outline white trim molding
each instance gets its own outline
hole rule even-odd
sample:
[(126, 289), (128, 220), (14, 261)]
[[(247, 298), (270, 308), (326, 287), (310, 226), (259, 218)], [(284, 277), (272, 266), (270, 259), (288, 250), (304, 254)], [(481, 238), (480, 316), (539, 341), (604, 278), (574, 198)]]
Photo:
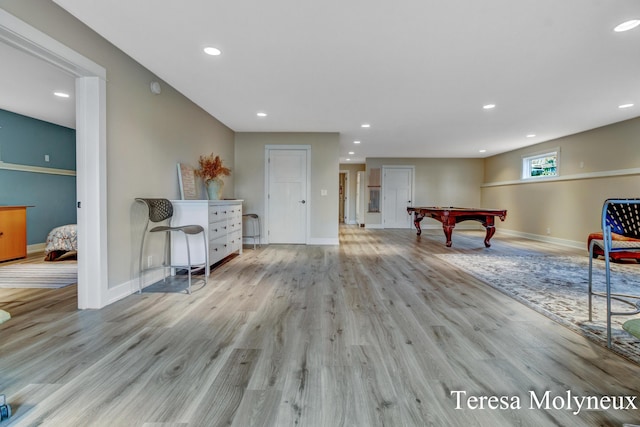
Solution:
[(640, 168), (628, 168), (630, 169), (625, 169), (586, 173), (560, 176), (541, 177), (536, 179), (523, 179), (507, 181), (500, 181), (480, 184), (482, 188), (527, 184), (535, 184), (547, 182), (561, 181), (580, 180), (604, 178), (635, 175), (640, 175)]
[(78, 249), (82, 255), (78, 263), (78, 309), (101, 308), (106, 306), (109, 292), (108, 279), (107, 222), (106, 171), (106, 69), (98, 64), (0, 8), (0, 41), (43, 60), (75, 77), (76, 81), (76, 180), (78, 207), (77, 212), (78, 236)]
[(563, 246), (578, 249), (583, 249), (587, 252), (586, 244), (586, 240), (582, 242), (565, 239), (557, 238), (548, 236), (529, 233), (522, 232), (513, 230), (503, 229), (496, 229), (498, 235), (502, 234), (510, 236), (517, 237), (525, 238), (531, 240)]
[(32, 244), (27, 246), (27, 254), (32, 254), (37, 253), (44, 252), (46, 248), (46, 243), (38, 243), (36, 244)]
[(308, 242), (309, 245), (339, 245), (339, 239), (337, 238), (310, 238)]
[(0, 161), (0, 169), (17, 171), (37, 173), (57, 175), (72, 176), (76, 176), (76, 171), (72, 170), (60, 169), (26, 165), (8, 163)]

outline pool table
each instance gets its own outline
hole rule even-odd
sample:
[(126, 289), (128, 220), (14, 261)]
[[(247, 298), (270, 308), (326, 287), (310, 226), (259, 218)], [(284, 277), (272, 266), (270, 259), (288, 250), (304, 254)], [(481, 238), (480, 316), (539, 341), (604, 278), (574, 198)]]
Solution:
[(441, 222), (446, 239), (446, 246), (451, 247), (452, 243), (451, 238), (452, 232), (456, 224), (463, 221), (472, 220), (480, 222), (486, 228), (486, 235), (484, 241), (485, 247), (490, 247), (490, 240), (495, 232), (495, 216), (504, 222), (507, 212), (506, 210), (496, 209), (472, 208), (448, 207), (407, 207), (407, 212), (414, 215), (414, 224), (417, 230), (417, 235), (421, 234), (420, 223), (424, 217), (428, 217), (433, 218)]

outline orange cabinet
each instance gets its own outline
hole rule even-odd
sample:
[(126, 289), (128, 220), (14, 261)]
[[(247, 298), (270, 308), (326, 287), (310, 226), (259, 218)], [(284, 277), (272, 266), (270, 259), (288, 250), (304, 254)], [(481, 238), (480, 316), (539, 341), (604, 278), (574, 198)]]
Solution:
[(26, 206), (0, 206), (0, 261), (2, 261), (26, 257), (27, 253), (26, 216)]

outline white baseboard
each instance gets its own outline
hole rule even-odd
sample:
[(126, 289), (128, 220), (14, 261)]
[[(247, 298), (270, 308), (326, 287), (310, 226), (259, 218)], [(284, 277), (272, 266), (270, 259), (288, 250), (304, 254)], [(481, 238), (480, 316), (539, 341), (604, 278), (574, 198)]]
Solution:
[(339, 239), (337, 238), (310, 238), (307, 244), (310, 245), (339, 245)]
[[(140, 280), (139, 278), (135, 278), (116, 286), (108, 288), (107, 305), (111, 304), (137, 292), (139, 288)], [(162, 280), (164, 276), (162, 270), (159, 270), (145, 273), (145, 277), (142, 286), (143, 289), (148, 286)]]
[(518, 231), (501, 229), (497, 229), (497, 234), (503, 234), (511, 236), (526, 238), (532, 240), (548, 243), (555, 244), (561, 246), (587, 250), (586, 245), (586, 240), (582, 242), (565, 239), (557, 238), (549, 236), (522, 232)]
[(253, 245), (255, 241), (256, 246), (257, 245), (260, 245), (265, 242), (263, 242), (261, 237), (256, 237), (255, 239), (251, 237), (243, 237), (242, 240), (243, 245)]
[(41, 252), (45, 252), (44, 251), (46, 247), (46, 243), (37, 243), (39, 244), (35, 244), (29, 245), (27, 247), (27, 253), (30, 254)]

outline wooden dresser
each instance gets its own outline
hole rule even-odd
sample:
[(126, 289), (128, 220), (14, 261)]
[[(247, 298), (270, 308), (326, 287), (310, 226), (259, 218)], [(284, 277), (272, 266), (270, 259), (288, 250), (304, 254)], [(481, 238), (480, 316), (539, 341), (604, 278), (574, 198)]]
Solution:
[[(202, 263), (206, 255), (207, 265), (206, 275), (210, 273), (210, 266), (216, 263), (235, 252), (242, 254), (242, 200), (172, 200), (174, 215), (172, 219), (172, 225), (185, 225), (192, 224), (201, 225), (205, 230), (207, 246), (207, 251), (203, 255), (202, 235), (190, 236), (190, 243), (192, 263)], [(172, 233), (171, 248), (171, 258), (173, 264), (186, 264), (187, 253), (184, 238), (177, 233)]]
[(28, 206), (0, 206), (0, 262), (8, 260), (23, 258), (27, 256), (26, 210)]

